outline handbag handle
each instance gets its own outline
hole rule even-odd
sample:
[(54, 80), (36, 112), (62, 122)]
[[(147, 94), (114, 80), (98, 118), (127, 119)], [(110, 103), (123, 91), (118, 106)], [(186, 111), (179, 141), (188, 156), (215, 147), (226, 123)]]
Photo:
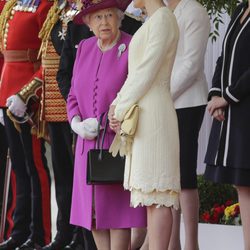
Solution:
[(105, 119), (105, 123), (103, 132), (101, 142), (101, 148), (100, 145), (100, 129), (103, 118), (106, 113), (102, 113), (99, 120), (98, 124), (98, 128), (97, 145), (97, 149), (101, 150), (100, 151), (98, 158), (100, 160), (102, 160), (103, 150), (104, 141), (107, 129), (108, 121), (108, 115), (106, 115)]

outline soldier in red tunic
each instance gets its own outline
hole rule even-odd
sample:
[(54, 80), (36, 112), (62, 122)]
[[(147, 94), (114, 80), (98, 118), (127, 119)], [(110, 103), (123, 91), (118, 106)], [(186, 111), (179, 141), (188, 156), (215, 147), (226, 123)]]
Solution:
[(40, 61), (37, 60), (38, 51), (41, 45), (41, 41), (38, 36), (40, 30), (52, 4), (47, 0), (9, 0), (5, 5), (1, 16), (0, 27), (1, 50), (4, 57), (4, 64), (1, 77), (0, 90), (0, 106), (3, 110), (5, 130), (10, 151), (12, 166), (16, 176), (16, 206), (14, 216), (14, 227), (10, 238), (4, 242), (0, 244), (0, 250), (5, 250), (22, 249), (26, 250), (35, 249), (49, 243), (51, 239), (50, 200), (50, 179), (45, 156), (44, 139), (38, 139), (36, 135), (31, 135), (31, 125), (27, 122), (19, 125), (19, 132), (15, 129), (14, 124), (6, 114), (6, 104), (11, 109), (12, 99), (19, 90), (33, 78), (40, 66)]
[[(8, 148), (6, 136), (4, 128), (3, 114), (3, 110), (1, 108), (0, 110), (0, 212), (2, 208), (1, 204), (4, 204), (4, 200), (8, 201), (7, 202), (7, 209), (5, 217), (6, 221), (5, 222), (5, 228), (2, 228), (4, 232), (0, 232), (1, 233), (3, 233), (3, 237), (6, 238), (10, 237), (10, 234), (13, 228), (13, 214), (16, 203), (15, 204), (16, 199), (15, 188), (16, 183), (15, 182), (15, 175), (12, 169), (10, 175), (9, 190), (8, 194), (5, 195), (9, 197), (3, 197), (3, 194), (4, 184), (9, 180), (5, 180), (6, 164), (7, 156), (7, 152)], [(2, 54), (0, 51), (0, 74), (1, 74), (4, 61), (4, 59)], [(5, 0), (0, 0), (0, 13), (1, 13), (3, 9), (6, 2)], [(0, 220), (3, 220), (2, 216)]]

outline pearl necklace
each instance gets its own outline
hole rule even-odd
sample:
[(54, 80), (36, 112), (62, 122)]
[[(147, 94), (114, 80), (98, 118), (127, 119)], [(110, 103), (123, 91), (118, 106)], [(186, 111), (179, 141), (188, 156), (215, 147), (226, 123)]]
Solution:
[(107, 51), (114, 47), (117, 43), (120, 38), (121, 34), (120, 30), (118, 33), (118, 34), (115, 39), (111, 44), (104, 47), (102, 46), (101, 41), (100, 39), (97, 40), (97, 44), (100, 50), (103, 52)]

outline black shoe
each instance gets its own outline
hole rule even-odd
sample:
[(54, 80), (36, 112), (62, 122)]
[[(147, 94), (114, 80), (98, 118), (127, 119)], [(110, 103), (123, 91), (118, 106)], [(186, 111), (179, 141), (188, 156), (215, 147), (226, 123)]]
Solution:
[(9, 239), (5, 241), (0, 244), (0, 250), (14, 250), (14, 249), (22, 244), (22, 242), (19, 242), (15, 240), (11, 237)]
[(64, 250), (84, 250), (84, 246), (77, 241), (72, 240), (70, 244), (65, 247)]
[(42, 247), (30, 239), (29, 239), (24, 243), (19, 247), (15, 249), (17, 250), (41, 250), (42, 248)]
[(55, 240), (50, 243), (50, 244), (43, 247), (42, 250), (60, 250), (64, 249), (64, 247), (68, 244), (58, 241), (59, 240)]

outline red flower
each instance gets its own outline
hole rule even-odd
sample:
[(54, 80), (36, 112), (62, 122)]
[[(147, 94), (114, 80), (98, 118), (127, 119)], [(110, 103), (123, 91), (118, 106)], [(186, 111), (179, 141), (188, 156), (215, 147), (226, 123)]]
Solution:
[(209, 223), (210, 221), (210, 215), (208, 211), (207, 211), (203, 213), (202, 216), (202, 220), (205, 222)]
[(220, 215), (224, 214), (224, 209), (226, 208), (222, 205), (223, 206), (219, 206), (215, 208), (214, 209), (214, 213), (218, 215)]
[(210, 219), (210, 223), (214, 223), (215, 224), (219, 222), (219, 218), (218, 214), (214, 213), (215, 214), (211, 215)]

